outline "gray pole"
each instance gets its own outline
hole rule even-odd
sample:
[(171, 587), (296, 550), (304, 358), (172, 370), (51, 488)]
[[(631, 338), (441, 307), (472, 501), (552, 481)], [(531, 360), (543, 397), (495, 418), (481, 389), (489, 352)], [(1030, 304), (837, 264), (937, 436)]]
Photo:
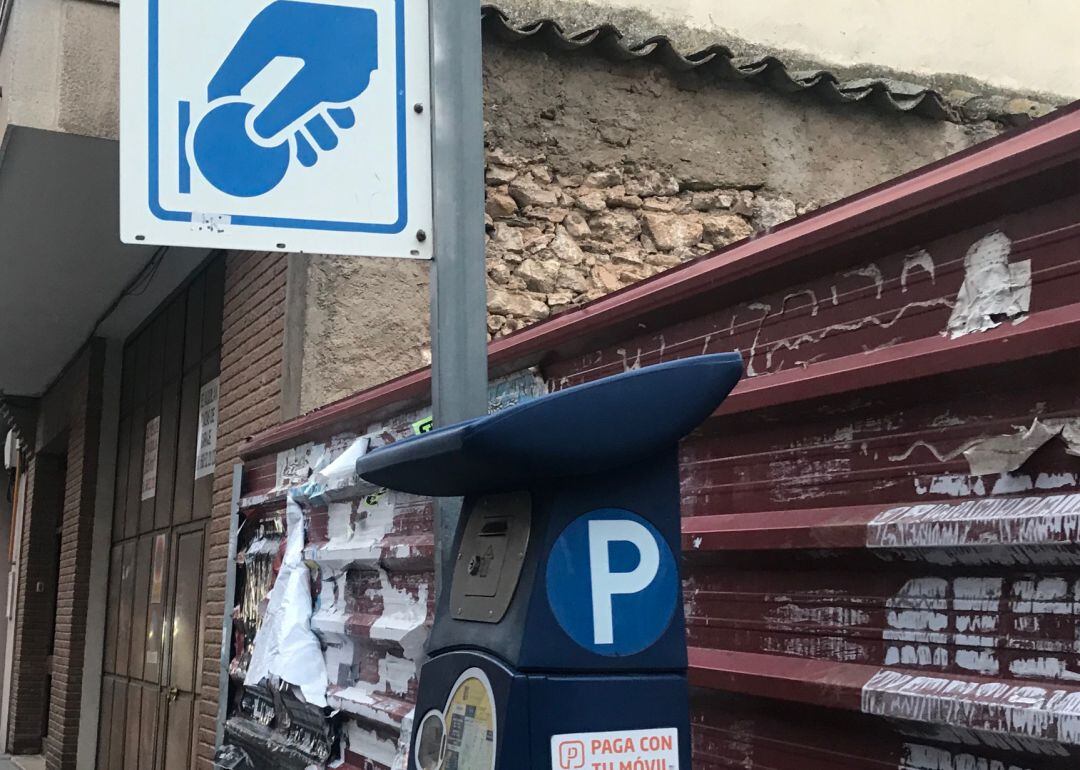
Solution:
[[(484, 161), (483, 126), (482, 49), (480, 3), (475, 0), (429, 0), (432, 45), (433, 155), (434, 185), (433, 261), (431, 275), (431, 309), (433, 416), (437, 428), (487, 413), (487, 372)], [(438, 500), (436, 506), (436, 593), (441, 589), (444, 567), (453, 558), (450, 552), (460, 513), (460, 500)]]

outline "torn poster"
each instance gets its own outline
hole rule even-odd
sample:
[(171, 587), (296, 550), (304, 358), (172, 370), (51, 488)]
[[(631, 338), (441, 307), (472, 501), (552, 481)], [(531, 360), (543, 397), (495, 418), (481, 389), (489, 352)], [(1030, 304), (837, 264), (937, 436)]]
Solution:
[(200, 391), (199, 408), (199, 419), (197, 439), (195, 477), (197, 479), (213, 474), (216, 462), (216, 449), (220, 387), (220, 378), (215, 378), (201, 387)]
[(1053, 429), (1036, 419), (1030, 427), (1015, 434), (989, 438), (979, 441), (964, 451), (964, 457), (968, 462), (973, 476), (977, 476), (1011, 472), (1020, 468), (1034, 452), (1059, 433), (1061, 428)]
[(145, 427), (145, 436), (141, 493), (140, 500), (145, 501), (152, 499), (156, 496), (156, 489), (158, 462), (160, 429), (160, 415), (148, 421)]
[(1008, 262), (1012, 252), (1012, 242), (1003, 232), (995, 231), (973, 244), (965, 255), (965, 277), (957, 296), (947, 329), (952, 338), (995, 328), (1007, 320), (1018, 321), (1029, 313), (1031, 297), (1031, 260), (1014, 263)]
[(974, 442), (962, 452), (968, 462), (972, 476), (1008, 473), (1016, 471), (1041, 447), (1059, 435), (1066, 444), (1066, 453), (1080, 457), (1080, 419), (1074, 418), (1041, 420), (1036, 418), (1028, 429), (1019, 428), (1017, 433), (981, 439)]
[(366, 454), (371, 444), (371, 436), (361, 436), (351, 442), (348, 448), (335, 459), (324, 467), (315, 470), (311, 478), (310, 486), (314, 489), (336, 489), (353, 483), (356, 477), (356, 461)]
[(290, 493), (286, 507), (287, 541), (283, 562), (270, 594), (264, 621), (255, 638), (250, 664), (244, 684), (252, 687), (271, 675), (299, 688), (304, 700), (313, 705), (325, 708), (328, 677), (320, 643), (311, 628), (312, 605), (309, 570), (303, 559), (304, 535), (303, 513), (294, 496)]

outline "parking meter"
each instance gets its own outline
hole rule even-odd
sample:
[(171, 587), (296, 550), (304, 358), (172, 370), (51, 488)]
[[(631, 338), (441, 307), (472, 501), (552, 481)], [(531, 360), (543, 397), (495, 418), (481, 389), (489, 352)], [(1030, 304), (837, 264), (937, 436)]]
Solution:
[(742, 360), (737, 353), (692, 358), (645, 368), (565, 390), (493, 414), (390, 445), (359, 459), (356, 471), (368, 482), (415, 494), (465, 497), (462, 514), (421, 672), (409, 768), (417, 770), (690, 770), (687, 657), (679, 564), (680, 510), (677, 443), (716, 410), (742, 375)]

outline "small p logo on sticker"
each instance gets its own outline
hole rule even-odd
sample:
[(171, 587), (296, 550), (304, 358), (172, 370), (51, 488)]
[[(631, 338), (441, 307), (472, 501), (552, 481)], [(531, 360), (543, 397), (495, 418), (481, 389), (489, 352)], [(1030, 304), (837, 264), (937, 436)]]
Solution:
[(558, 754), (560, 766), (560, 770), (578, 770), (584, 767), (585, 763), (585, 744), (581, 741), (572, 740), (570, 741), (565, 741), (559, 745)]

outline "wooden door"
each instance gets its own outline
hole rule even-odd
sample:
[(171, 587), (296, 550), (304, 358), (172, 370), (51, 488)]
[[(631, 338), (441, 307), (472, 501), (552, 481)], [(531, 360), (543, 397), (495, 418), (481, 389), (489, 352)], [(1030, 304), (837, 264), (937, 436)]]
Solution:
[(168, 301), (126, 342), (121, 397), (116, 486), (110, 565), (97, 765), (100, 770), (186, 770), (193, 767), (204, 617), (202, 589), (205, 574), (207, 525), (211, 512), (213, 473), (204, 450), (197, 470), (201, 403), (216, 399), (224, 286), (224, 255), (218, 255)]

